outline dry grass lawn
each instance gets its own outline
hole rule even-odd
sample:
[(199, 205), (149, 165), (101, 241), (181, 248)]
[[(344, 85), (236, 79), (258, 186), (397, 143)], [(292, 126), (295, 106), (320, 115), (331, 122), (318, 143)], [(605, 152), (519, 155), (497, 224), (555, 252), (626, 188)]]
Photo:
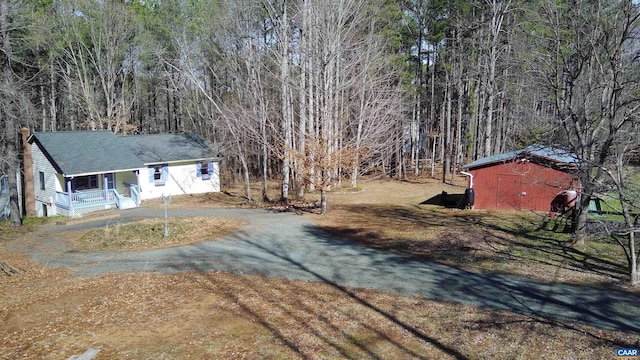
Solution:
[(600, 241), (594, 241), (581, 248), (572, 247), (569, 234), (562, 232), (566, 225), (566, 219), (558, 218), (551, 219), (542, 213), (466, 210), (428, 204), (443, 191), (453, 194), (464, 192), (464, 186), (452, 186), (432, 180), (416, 180), (407, 182), (381, 181), (364, 182), (364, 192), (355, 194), (329, 196), (330, 211), (327, 215), (309, 214), (325, 231), (350, 239), (355, 242), (382, 250), (438, 262), (475, 272), (494, 272), (518, 275), (544, 281), (574, 283), (640, 293), (640, 289), (627, 286), (629, 280), (624, 253), (617, 244)]
[(83, 250), (133, 251), (172, 247), (190, 244), (206, 240), (214, 240), (226, 236), (245, 224), (241, 221), (236, 219), (203, 217), (190, 217), (188, 218), (172, 218), (167, 221), (167, 237), (164, 236), (165, 224), (163, 219), (147, 219), (128, 224), (115, 224), (100, 228), (82, 232), (76, 236), (71, 236), (70, 246), (76, 249)]
[[(48, 269), (32, 262), (25, 255), (9, 251), (12, 243), (32, 236), (29, 231), (9, 229), (3, 226), (0, 231), (0, 260), (21, 271), (19, 275), (0, 278), (0, 359), (67, 359), (90, 348), (102, 349), (96, 359), (467, 359), (613, 359), (615, 348), (633, 346), (639, 335), (604, 330), (573, 324), (562, 324), (538, 318), (368, 290), (336, 287), (326, 284), (237, 275), (219, 272), (201, 273), (192, 272), (168, 275), (145, 273), (76, 277), (61, 269)], [(397, 253), (410, 254), (479, 271), (499, 271), (552, 280), (615, 285), (622, 276), (608, 258), (618, 256), (610, 253), (589, 260), (602, 267), (579, 270), (578, 258), (548, 256), (547, 264), (541, 264), (539, 255), (530, 245), (534, 237), (547, 236), (543, 241), (547, 249), (562, 245), (563, 238), (541, 232), (532, 225), (538, 218), (496, 214), (445, 209), (421, 203), (444, 190), (454, 194), (464, 189), (427, 181), (403, 182), (370, 181), (362, 183), (364, 191), (354, 194), (330, 195), (330, 214), (322, 217), (309, 210), (307, 215), (328, 231), (338, 233), (362, 244)], [(239, 189), (230, 189), (229, 193), (197, 197), (174, 198), (171, 206), (254, 206), (239, 197)], [(559, 269), (562, 262), (570, 264)]]

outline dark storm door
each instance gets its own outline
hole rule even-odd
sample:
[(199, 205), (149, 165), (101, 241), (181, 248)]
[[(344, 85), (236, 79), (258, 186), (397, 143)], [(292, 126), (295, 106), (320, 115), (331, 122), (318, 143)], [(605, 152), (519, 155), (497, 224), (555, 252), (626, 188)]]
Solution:
[(104, 175), (107, 181), (107, 189), (115, 189), (115, 174), (113, 173), (108, 173)]

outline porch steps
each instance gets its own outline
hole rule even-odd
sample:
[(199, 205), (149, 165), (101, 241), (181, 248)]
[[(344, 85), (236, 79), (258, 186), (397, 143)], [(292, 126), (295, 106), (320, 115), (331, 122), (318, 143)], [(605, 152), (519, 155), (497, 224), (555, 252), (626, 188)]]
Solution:
[(137, 207), (136, 204), (136, 203), (132, 198), (124, 197), (120, 197), (119, 201), (119, 205), (118, 208), (121, 209), (129, 209)]

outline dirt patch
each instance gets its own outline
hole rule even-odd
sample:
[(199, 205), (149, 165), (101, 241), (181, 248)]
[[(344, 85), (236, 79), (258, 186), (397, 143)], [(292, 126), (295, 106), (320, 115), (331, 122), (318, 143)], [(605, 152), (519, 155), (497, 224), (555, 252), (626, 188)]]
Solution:
[(148, 219), (126, 224), (113, 223), (102, 228), (78, 232), (74, 234), (64, 234), (70, 237), (69, 247), (83, 250), (130, 251), (145, 250), (178, 246), (190, 244), (202, 241), (208, 241), (222, 238), (245, 224), (241, 220), (226, 218), (196, 217), (179, 218), (174, 217), (168, 220), (167, 228), (168, 236), (164, 237), (165, 224), (163, 219)]

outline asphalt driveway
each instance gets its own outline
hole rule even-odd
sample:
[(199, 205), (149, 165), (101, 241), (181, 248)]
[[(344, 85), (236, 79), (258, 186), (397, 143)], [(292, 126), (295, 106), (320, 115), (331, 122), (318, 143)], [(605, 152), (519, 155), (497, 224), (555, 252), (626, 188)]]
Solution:
[(76, 275), (92, 275), (110, 272), (143, 272), (172, 273), (186, 271), (227, 271), (239, 274), (258, 274), (272, 277), (323, 282), (345, 290), (350, 286), (381, 290), (403, 295), (418, 295), (431, 300), (467, 304), (494, 309), (507, 310), (552, 322), (576, 322), (607, 329), (640, 332), (640, 297), (632, 294), (580, 286), (544, 283), (516, 277), (490, 274), (478, 274), (438, 264), (390, 254), (350, 243), (322, 231), (306, 218), (292, 214), (249, 209), (214, 209), (170, 210), (170, 216), (209, 216), (239, 218), (249, 223), (235, 234), (219, 240), (172, 248), (137, 252), (84, 252), (68, 249), (60, 232), (129, 222), (150, 217), (163, 217), (162, 210), (139, 208), (120, 212), (120, 217), (52, 227), (38, 235), (42, 241), (19, 249), (31, 254), (33, 258), (48, 267), (70, 267)]

